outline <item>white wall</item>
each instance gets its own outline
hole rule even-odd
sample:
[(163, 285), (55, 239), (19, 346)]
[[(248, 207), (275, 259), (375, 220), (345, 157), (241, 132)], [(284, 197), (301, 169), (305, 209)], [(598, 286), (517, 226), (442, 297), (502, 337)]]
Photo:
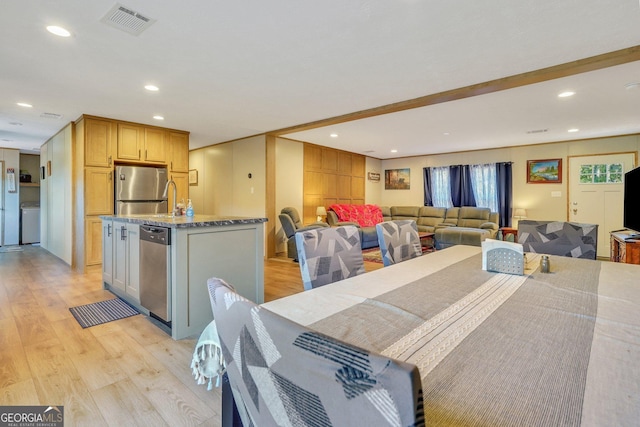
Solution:
[[(266, 205), (266, 145), (264, 136), (257, 136), (227, 143), (220, 144), (189, 151), (189, 168), (198, 170), (198, 184), (189, 186), (189, 197), (192, 201), (196, 214), (255, 217), (265, 217)], [(253, 178), (247, 177), (250, 172)]]
[[(19, 218), (20, 214), (19, 205), (20, 188), (19, 183), (19, 150), (11, 149), (6, 149), (0, 148), (0, 160), (4, 160), (4, 170), (0, 171), (4, 179), (4, 188), (2, 188), (4, 199), (4, 224), (0, 224), (4, 228), (3, 236), (3, 240), (0, 245), (15, 245), (19, 244)], [(6, 173), (8, 168), (13, 168), (15, 173), (15, 184), (16, 192), (12, 193), (9, 192), (6, 180)]]
[[(521, 207), (527, 209), (528, 219), (567, 221), (568, 156), (592, 155), (622, 152), (640, 152), (640, 134), (625, 136), (534, 145), (497, 149), (395, 159), (382, 161), (382, 180), (384, 180), (384, 169), (411, 168), (411, 190), (385, 190), (382, 182), (381, 205), (424, 205), (422, 173), (424, 167), (503, 162), (513, 162), (513, 207)], [(526, 179), (527, 160), (548, 159), (561, 158), (563, 162), (563, 175), (561, 184), (527, 184)], [(560, 192), (560, 197), (551, 197), (554, 192)]]
[[(275, 204), (277, 216), (284, 207), (293, 207), (297, 209), (300, 214), (303, 210), (303, 182), (304, 170), (303, 166), (304, 160), (304, 145), (299, 142), (286, 139), (276, 138), (276, 162), (275, 166), (276, 180), (276, 187)], [(286, 239), (279, 219), (276, 225), (276, 253), (287, 252)]]
[[(382, 169), (382, 160), (366, 157), (365, 186), (365, 202), (368, 204), (372, 204), (381, 205), (382, 189), (384, 189), (384, 172)], [(368, 180), (368, 172), (380, 173), (380, 181), (376, 182)]]

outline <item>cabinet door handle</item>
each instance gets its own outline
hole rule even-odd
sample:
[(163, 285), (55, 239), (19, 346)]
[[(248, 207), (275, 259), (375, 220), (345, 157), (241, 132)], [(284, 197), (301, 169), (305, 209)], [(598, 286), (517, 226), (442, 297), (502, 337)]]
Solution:
[(140, 160), (141, 156), (141, 151), (139, 148), (138, 152), (139, 151), (138, 157)]
[(108, 175), (108, 180), (111, 181), (112, 179), (112, 172), (109, 172)]
[(126, 230), (125, 226), (122, 226), (121, 229), (121, 240), (126, 240)]
[(145, 149), (145, 160), (149, 159), (148, 158), (148, 150)]
[(173, 170), (173, 161), (171, 161), (170, 164), (170, 169)]
[(112, 164), (112, 158), (111, 154), (108, 158), (108, 165), (111, 166)]
[(108, 224), (107, 235), (109, 237), (111, 237), (112, 233), (111, 228), (112, 227), (111, 224)]

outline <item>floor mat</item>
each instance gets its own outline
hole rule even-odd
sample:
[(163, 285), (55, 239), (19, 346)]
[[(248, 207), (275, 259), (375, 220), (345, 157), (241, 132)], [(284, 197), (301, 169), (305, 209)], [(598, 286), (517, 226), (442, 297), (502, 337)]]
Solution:
[(137, 310), (119, 298), (115, 298), (110, 300), (69, 308), (71, 313), (82, 327), (85, 328), (129, 317), (140, 314)]

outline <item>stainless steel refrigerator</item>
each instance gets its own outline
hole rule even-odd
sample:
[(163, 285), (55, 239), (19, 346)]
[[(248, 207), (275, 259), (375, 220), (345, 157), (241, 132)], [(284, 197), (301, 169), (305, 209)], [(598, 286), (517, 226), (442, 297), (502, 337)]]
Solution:
[(167, 199), (162, 197), (167, 181), (167, 169), (163, 168), (136, 166), (117, 166), (115, 173), (115, 214), (120, 215), (145, 214), (165, 214), (168, 212)]

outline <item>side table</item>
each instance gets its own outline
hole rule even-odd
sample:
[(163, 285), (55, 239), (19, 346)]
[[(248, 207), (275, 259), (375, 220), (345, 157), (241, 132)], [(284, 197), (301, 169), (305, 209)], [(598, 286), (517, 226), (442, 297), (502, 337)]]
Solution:
[(518, 229), (516, 228), (506, 227), (502, 227), (498, 230), (501, 232), (502, 240), (507, 242), (507, 237), (510, 235), (514, 236), (513, 237), (513, 241), (517, 243), (517, 239)]

